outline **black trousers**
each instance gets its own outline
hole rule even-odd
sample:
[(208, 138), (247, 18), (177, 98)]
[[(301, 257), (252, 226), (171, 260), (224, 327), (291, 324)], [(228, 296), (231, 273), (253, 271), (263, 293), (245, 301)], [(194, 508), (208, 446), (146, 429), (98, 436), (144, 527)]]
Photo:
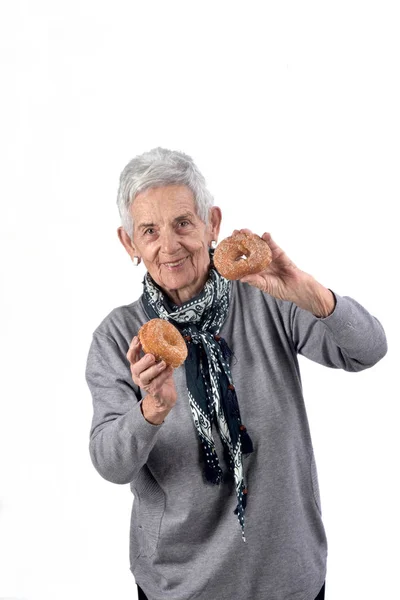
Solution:
[[(324, 600), (325, 596), (325, 582), (319, 593), (315, 599), (316, 600)], [(138, 586), (138, 600), (148, 600), (147, 596), (144, 593), (142, 589)]]

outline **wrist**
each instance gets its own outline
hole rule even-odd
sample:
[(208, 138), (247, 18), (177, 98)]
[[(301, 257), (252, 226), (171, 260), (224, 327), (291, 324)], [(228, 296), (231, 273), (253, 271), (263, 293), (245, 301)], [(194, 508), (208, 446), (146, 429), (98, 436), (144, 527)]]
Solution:
[(318, 282), (312, 277), (310, 277), (306, 284), (302, 293), (299, 298), (299, 301), (295, 303), (300, 307), (310, 312), (318, 318), (326, 318), (332, 314), (336, 305), (336, 301), (333, 292)]
[(168, 414), (169, 410), (157, 408), (154, 405), (154, 400), (152, 396), (148, 395), (141, 401), (141, 410), (142, 414), (146, 421), (153, 425), (161, 425)]

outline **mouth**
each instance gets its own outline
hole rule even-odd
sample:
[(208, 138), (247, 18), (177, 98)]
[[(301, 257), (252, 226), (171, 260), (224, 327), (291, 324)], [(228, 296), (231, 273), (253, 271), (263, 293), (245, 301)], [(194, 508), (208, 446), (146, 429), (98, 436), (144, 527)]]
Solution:
[(185, 262), (188, 257), (184, 257), (184, 258), (173, 262), (163, 263), (163, 266), (167, 268), (169, 270), (176, 270), (180, 268)]

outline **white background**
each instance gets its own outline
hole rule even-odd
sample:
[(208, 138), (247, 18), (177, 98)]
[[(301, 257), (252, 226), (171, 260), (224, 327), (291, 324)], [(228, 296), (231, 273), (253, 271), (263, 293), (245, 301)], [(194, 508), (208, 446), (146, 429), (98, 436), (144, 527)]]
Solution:
[(92, 407), (83, 372), (93, 330), (114, 307), (134, 301), (141, 293), (142, 267), (135, 269), (115, 234), (120, 220), (115, 202), (120, 172), (131, 157), (159, 145), (192, 155), (224, 215), (220, 240), (236, 228), (247, 227), (260, 234), (268, 230), (298, 266), (341, 295), (352, 296), (384, 324), (390, 346), (387, 356), (373, 368), (357, 374), (328, 369), (301, 358), (304, 388), (319, 475), (323, 514), (329, 545), (327, 600), (400, 598), (397, 578), (400, 498), (398, 491), (399, 428), (398, 219), (400, 149), (399, 30), (396, 2), (263, 2), (189, 1), (149, 2), (85, 0), (3, 2), (0, 16), (1, 74), (1, 304), (2, 370), (0, 430), (0, 597), (30, 600), (132, 600), (137, 594), (128, 559), (129, 522), (132, 496), (128, 487), (103, 481), (90, 462), (88, 446)]

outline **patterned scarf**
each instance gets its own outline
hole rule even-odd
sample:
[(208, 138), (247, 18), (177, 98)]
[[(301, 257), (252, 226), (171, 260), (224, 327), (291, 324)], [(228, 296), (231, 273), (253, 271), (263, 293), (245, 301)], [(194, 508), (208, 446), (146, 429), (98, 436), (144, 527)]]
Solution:
[(245, 427), (241, 422), (239, 407), (229, 365), (232, 353), (224, 339), (218, 334), (227, 316), (230, 297), (231, 283), (220, 275), (213, 267), (213, 252), (210, 248), (210, 261), (209, 278), (200, 294), (181, 305), (174, 305), (147, 272), (143, 281), (144, 288), (143, 299), (146, 312), (150, 318), (161, 318), (170, 322), (182, 333), (188, 348), (188, 356), (185, 362), (187, 389), (190, 408), (203, 452), (205, 477), (208, 482), (219, 485), (223, 480), (223, 474), (219, 462), (212, 433), (213, 421), (218, 431), (224, 448), (224, 458), (229, 470), (227, 475), (230, 479), (234, 478), (238, 503), (234, 512), (238, 517), (244, 543), (244, 516), (248, 491), (244, 484), (242, 454), (253, 453), (253, 445)]

